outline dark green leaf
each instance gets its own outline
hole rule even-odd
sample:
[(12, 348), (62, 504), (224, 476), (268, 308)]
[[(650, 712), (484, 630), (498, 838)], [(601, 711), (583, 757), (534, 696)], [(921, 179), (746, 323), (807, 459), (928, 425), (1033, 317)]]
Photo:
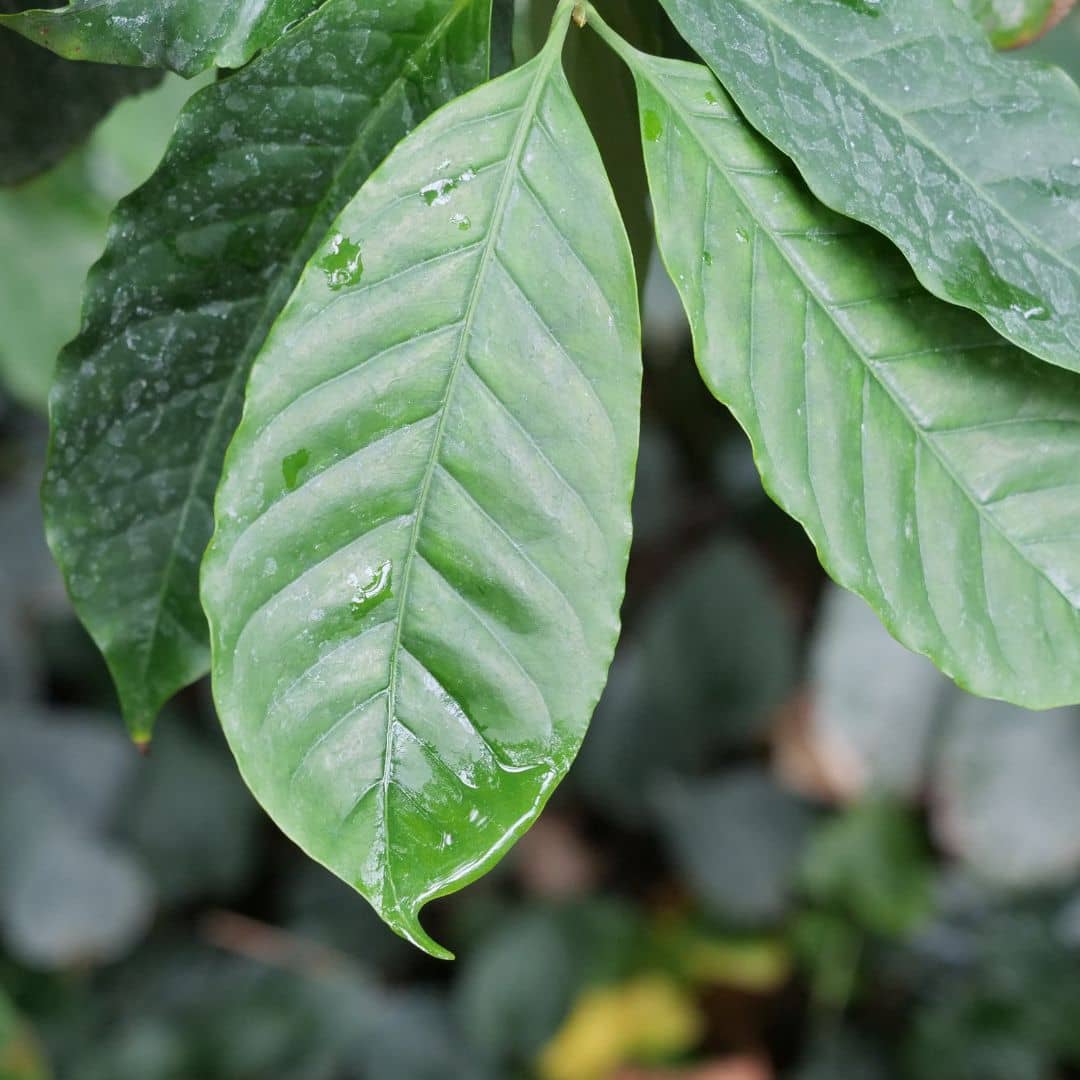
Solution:
[(176, 904), (205, 896), (221, 901), (240, 891), (251, 873), (254, 859), (257, 808), (238, 776), (220, 734), (215, 742), (172, 724), (155, 739), (154, 751), (139, 771), (135, 786), (126, 792), (122, 836), (136, 852), (154, 880), (161, 899)]
[(599, 157), (557, 61), (570, 7), (564, 3), (548, 47), (530, 63), (445, 107), (397, 148), (344, 212), (309, 267), (252, 371), (243, 420), (230, 448), (216, 505), (217, 531), (205, 563), (202, 594), (212, 627), (215, 699), (240, 767), (257, 797), (294, 841), (361, 891), (400, 934), (443, 956), (417, 921), (424, 901), (458, 889), (490, 867), (533, 820), (575, 755), (604, 681), (615, 641), (628, 546), (640, 376), (640, 339), (631, 256)]
[(853, 807), (820, 826), (810, 841), (803, 859), (802, 879), (807, 893), (817, 903), (850, 915), (860, 927), (884, 935), (900, 935), (909, 931), (930, 913), (931, 866), (929, 855), (911, 812), (885, 800), (871, 800)]
[(581, 954), (575, 953), (564, 925), (551, 911), (535, 910), (505, 921), (465, 960), (454, 988), (454, 1003), (458, 1022), (480, 1060), (501, 1065), (504, 1072), (529, 1064), (555, 1033), (567, 1014), (581, 983)]
[(1080, 89), (1059, 71), (996, 56), (973, 21), (946, 0), (662, 0), (676, 26), (721, 79), (751, 123), (795, 161), (814, 193), (831, 208), (875, 227), (898, 244), (927, 288), (942, 298), (981, 312), (999, 331), (1026, 350), (1069, 369), (1080, 371)]
[(137, 71), (101, 64), (79, 64), (64, 60), (2, 28), (2, 21), (20, 16), (4, 15), (23, 6), (18, 0), (0, 0), (0, 185), (16, 184), (51, 167), (83, 139), (119, 99), (155, 85), (161, 73)]
[(737, 925), (756, 926), (778, 921), (786, 914), (793, 899), (803, 847), (809, 835), (811, 814), (797, 798), (779, 787), (766, 773), (747, 767), (714, 779), (672, 782), (662, 788), (656, 800), (664, 841), (681, 875), (711, 916)]
[(107, 657), (131, 732), (145, 740), (162, 702), (208, 669), (207, 629), (197, 594), (197, 568), (211, 531), (211, 503), (225, 447), (238, 419), (249, 365), (329, 223), (383, 156), (421, 116), (486, 76), (487, 6), (485, 0), (437, 0), (388, 8), (378, 0), (329, 0), (317, 13), (244, 70), (199, 92), (184, 109), (166, 158), (151, 180), (118, 206), (106, 255), (89, 276), (82, 332), (61, 357), (52, 404), (53, 438), (44, 494), (49, 539), (80, 616)]
[(868, 230), (827, 212), (787, 170), (786, 163), (746, 126), (705, 68), (626, 53), (638, 77), (644, 140), (661, 252), (689, 311), (699, 369), (713, 393), (730, 407), (748, 433), (766, 489), (807, 529), (827, 570), (839, 583), (864, 596), (900, 642), (929, 656), (964, 687), (1034, 708), (1080, 700), (1080, 471), (1080, 379), (1009, 347), (980, 320), (934, 299), (920, 288), (892, 247)]
[[(170, 69), (188, 77), (211, 66), (240, 67), (256, 52), (272, 44), (284, 31), (319, 7), (326, 0), (220, 0), (214, 3), (203, 0), (134, 0), (73, 0), (61, 10), (31, 10), (0, 17), (1, 23), (67, 59)], [(408, 20), (415, 18), (419, 3), (413, 2)]]
[(764, 739), (771, 713), (794, 687), (796, 630), (763, 566), (750, 551), (729, 542), (717, 542), (695, 556), (664, 581), (622, 647), (574, 774), (585, 796), (621, 820), (636, 824), (653, 814), (652, 795), (663, 780), (703, 773), (725, 752), (741, 751)]

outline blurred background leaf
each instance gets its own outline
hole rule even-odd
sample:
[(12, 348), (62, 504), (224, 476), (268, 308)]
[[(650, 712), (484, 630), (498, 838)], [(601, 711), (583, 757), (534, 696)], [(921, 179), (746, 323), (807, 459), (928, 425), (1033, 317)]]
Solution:
[[(157, 89), (121, 103), (90, 137), (89, 142), (66, 158), (56, 169), (15, 189), (0, 192), (0, 250), (19, 254), (0, 263), (0, 380), (20, 402), (43, 410), (57, 353), (78, 329), (81, 288), (88, 269), (103, 251), (108, 213), (117, 200), (147, 178), (160, 158), (181, 105), (201, 82), (191, 83), (170, 75)], [(49, 105), (10, 88), (5, 92), (1, 81), (12, 73), (0, 53), (0, 100), (6, 102), (0, 116), (9, 116), (9, 102), (22, 101), (39, 116), (53, 114)], [(49, 64), (82, 70), (97, 66), (64, 61), (4, 29), (0, 33), (0, 49), (12, 42), (45, 58)], [(0, 161), (9, 161), (0, 126)], [(148, 85), (146, 72), (136, 71), (133, 76)], [(79, 88), (68, 88), (74, 100), (81, 100)]]
[[(536, 826), (492, 875), (431, 908), (431, 929), (460, 955), (455, 966), (427, 960), (386, 930), (350, 888), (307, 859), (264, 820), (238, 779), (204, 685), (176, 698), (150, 758), (139, 758), (123, 737), (103, 662), (74, 619), (43, 541), (37, 495), (45, 433), (40, 411), (55, 349), (76, 326), (82, 273), (100, 248), (108, 205), (151, 169), (190, 85), (171, 81), (125, 102), (57, 169), (0, 196), (0, 245), (17, 255), (0, 268), (0, 996), (0, 1079), (55, 1077), (98, 1080), (1069, 1080), (1080, 1074), (1080, 722), (1073, 710), (1031, 715), (967, 697), (890, 637), (861, 602), (827, 583), (803, 534), (763, 496), (743, 435), (700, 385), (678, 300), (653, 254), (644, 290), (647, 373), (624, 640), (580, 759)], [(1020, 55), (1051, 57), (1080, 73), (1080, 20), (1076, 15)], [(5, 1076), (13, 1029), (22, 1072)]]

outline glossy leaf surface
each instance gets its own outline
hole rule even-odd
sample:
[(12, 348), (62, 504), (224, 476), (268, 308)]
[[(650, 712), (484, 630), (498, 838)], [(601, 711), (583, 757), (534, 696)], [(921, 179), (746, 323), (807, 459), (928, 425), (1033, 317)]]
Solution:
[(83, 140), (119, 99), (155, 85), (161, 73), (130, 70), (105, 64), (77, 64), (66, 61), (2, 28), (2, 21), (21, 6), (20, 0), (0, 0), (0, 185), (17, 184), (49, 168)]
[(699, 368), (712, 393), (729, 406), (749, 435), (765, 486), (779, 504), (805, 526), (831, 576), (868, 600), (895, 636), (976, 693), (1042, 708), (1080, 699), (1080, 377), (1027, 357), (994, 334), (981, 320), (926, 295), (894, 250), (875, 234), (827, 211), (809, 195), (782, 158), (746, 126), (706, 68), (628, 54), (639, 80), (643, 133), (661, 252), (689, 313)]
[(217, 708), (243, 773), (259, 800), (294, 841), (365, 895), (394, 930), (435, 954), (445, 955), (418, 924), (424, 901), (457, 889), (492, 865), (531, 823), (575, 755), (604, 682), (617, 634), (628, 546), (640, 376), (640, 334), (629, 246), (594, 144), (558, 62), (569, 9), (564, 5), (546, 50), (527, 64), (444, 108), (396, 149), (343, 213), (308, 269), (253, 369), (243, 421), (230, 448), (216, 505), (217, 531), (204, 565), (203, 601), (211, 621)]
[(51, 402), (53, 438), (44, 494), (49, 539), (80, 616), (109, 660), (130, 730), (145, 739), (162, 701), (209, 669), (206, 623), (197, 596), (198, 565), (212, 530), (212, 501), (226, 444), (239, 418), (248, 367), (330, 222), (381, 159), (420, 117), (485, 77), (488, 7), (484, 0), (419, 0), (387, 9), (377, 0), (333, 0), (243, 71), (198, 93), (184, 109), (165, 159), (149, 182), (118, 205), (106, 254), (88, 278), (82, 332), (61, 356)]
[(0, 17), (0, 23), (67, 59), (170, 69), (188, 77), (210, 67), (239, 67), (261, 49), (271, 45), (284, 31), (319, 7), (324, 0), (223, 0), (217, 3), (195, 0), (75, 0), (59, 10), (34, 9)]
[(1026, 350), (1066, 368), (1080, 371), (1080, 89), (1059, 71), (994, 54), (979, 28), (948, 0), (662, 0), (676, 27), (719, 77), (751, 123), (794, 160), (814, 193), (831, 208), (875, 227), (901, 247), (923, 284), (938, 296), (982, 313), (996, 329)]

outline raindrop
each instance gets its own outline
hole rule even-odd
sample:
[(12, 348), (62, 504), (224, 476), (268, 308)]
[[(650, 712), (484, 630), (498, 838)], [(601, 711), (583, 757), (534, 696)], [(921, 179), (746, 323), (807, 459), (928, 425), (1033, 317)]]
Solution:
[(362, 277), (363, 267), (360, 244), (354, 242), (340, 233), (336, 233), (331, 240), (328, 251), (318, 262), (318, 267), (325, 273), (330, 289), (337, 290), (354, 283)]
[(644, 136), (649, 142), (657, 142), (661, 137), (663, 133), (663, 126), (660, 116), (654, 111), (650, 109), (645, 109), (642, 114), (642, 128)]
[(455, 214), (450, 219), (451, 223), (456, 225), (460, 231), (468, 231), (471, 226), (471, 221), (468, 216), (461, 214)]
[(349, 575), (348, 582), (354, 591), (350, 601), (350, 608), (354, 617), (358, 618), (367, 613), (375, 606), (391, 596), (392, 570), (392, 562), (386, 559), (376, 570), (368, 572), (367, 578), (363, 581), (355, 575)]
[(300, 472), (308, 463), (310, 458), (309, 451), (305, 448), (301, 448), (282, 459), (281, 466), (283, 477), (287, 491), (294, 491), (298, 485)]
[(458, 181), (447, 177), (432, 182), (421, 189), (420, 194), (428, 206), (444, 205), (449, 201), (451, 192), (457, 187)]

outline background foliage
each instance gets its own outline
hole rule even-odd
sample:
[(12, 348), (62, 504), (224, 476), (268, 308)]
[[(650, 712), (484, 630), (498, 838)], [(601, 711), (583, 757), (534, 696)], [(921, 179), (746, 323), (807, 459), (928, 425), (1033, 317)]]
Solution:
[[(80, 279), (102, 245), (107, 207), (150, 172), (188, 84), (172, 81), (119, 107), (85, 147), (46, 175), (0, 195), (0, 250), (19, 253), (0, 267), (0, 687), (0, 1078), (102, 1080), (441, 1078), (576, 1080), (683, 1076), (704, 1079), (1062, 1080), (1080, 1073), (1080, 718), (1073, 709), (1034, 714), (962, 695), (926, 662), (896, 645), (861, 601), (828, 585), (801, 531), (762, 495), (742, 434), (698, 382), (677, 297), (654, 259), (645, 282), (646, 392), (624, 636), (608, 688), (576, 766), (541, 820), (492, 876), (431, 909), (432, 932), (463, 958), (441, 966), (390, 935), (353, 893), (297, 852), (260, 814), (234, 771), (203, 684), (181, 695), (163, 718), (152, 756), (138, 759), (122, 733), (107, 672), (74, 618), (42, 541), (37, 495), (45, 430), (40, 414), (51, 356), (76, 325)], [(1028, 49), (1080, 72), (1080, 15)]]

